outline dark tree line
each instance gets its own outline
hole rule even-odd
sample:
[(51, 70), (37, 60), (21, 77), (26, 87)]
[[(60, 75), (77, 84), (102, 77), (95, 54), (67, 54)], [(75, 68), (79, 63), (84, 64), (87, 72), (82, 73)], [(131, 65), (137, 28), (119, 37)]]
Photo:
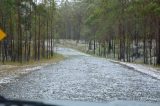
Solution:
[(7, 34), (7, 37), (4, 41), (0, 42), (0, 59), (2, 62), (9, 61), (16, 61), (20, 62), (32, 60), (39, 60), (42, 58), (49, 58), (53, 56), (54, 52), (53, 46), (55, 37), (66, 39), (73, 39), (79, 42), (79, 40), (84, 40), (88, 46), (88, 52), (102, 56), (110, 58), (114, 58), (122, 61), (133, 62), (142, 62), (146, 64), (160, 64), (160, 0), (74, 0), (70, 1), (66, 0), (62, 0), (60, 5), (59, 3), (56, 8), (54, 0), (41, 0), (41, 2), (38, 0), (0, 0), (0, 28), (4, 30)]
[(62, 28), (58, 31), (60, 38), (70, 39), (83, 40), (87, 41), (89, 51), (93, 51), (93, 53), (102, 56), (111, 58), (115, 58), (122, 61), (133, 62), (142, 62), (146, 64), (160, 64), (160, 0), (73, 0), (71, 3), (67, 0), (61, 3), (61, 5), (58, 9), (60, 16), (58, 25)]
[(49, 58), (53, 56), (54, 50), (53, 48), (54, 44), (54, 40), (55, 12), (55, 1), (53, 0), (43, 0), (40, 2), (37, 0), (0, 0), (0, 28), (4, 30), (6, 32), (7, 36), (4, 40), (0, 42), (0, 59), (2, 62), (9, 61), (14, 61), (23, 62), (33, 60), (39, 60), (42, 58)]

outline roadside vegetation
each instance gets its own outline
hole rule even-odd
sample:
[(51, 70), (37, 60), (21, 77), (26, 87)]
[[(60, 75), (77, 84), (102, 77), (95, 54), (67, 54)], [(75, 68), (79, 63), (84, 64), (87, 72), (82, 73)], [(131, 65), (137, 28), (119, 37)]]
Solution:
[(51, 58), (54, 54), (54, 48), (53, 50), (54, 44), (54, 37), (55, 17), (56, 9), (54, 0), (41, 0), (43, 1), (37, 0), (0, 0), (0, 27), (7, 35), (6, 39), (0, 42), (0, 61), (4, 63), (13, 62), (20, 62), (18, 63), (28, 62), (32, 60), (37, 61), (41, 59), (47, 59)]
[(42, 58), (41, 60), (37, 61), (32, 60), (21, 63), (20, 62), (16, 62), (8, 61), (3, 64), (4, 66), (7, 65), (5, 66), (9, 65), (14, 67), (15, 65), (17, 68), (22, 66), (23, 67), (27, 66), (30, 67), (40, 66), (46, 64), (50, 64), (58, 62), (66, 58), (64, 56), (60, 54), (54, 53), (54, 54), (51, 58), (47, 59), (48, 58)]
[(100, 56), (117, 59), (121, 61), (130, 62), (135, 62), (147, 64), (160, 65), (160, 0), (57, 0), (0, 0), (0, 28), (4, 30), (7, 34), (6, 39), (0, 43), (0, 60), (4, 63), (9, 61), (22, 63), (24, 62), (28, 62), (31, 60), (38, 61), (41, 59), (47, 59), (51, 58), (54, 54), (54, 49), (55, 42), (62, 39), (71, 40), (75, 40), (77, 44), (83, 44), (87, 52)]
[(117, 59), (121, 61), (130, 62), (135, 62), (147, 64), (160, 65), (160, 0), (74, 0), (70, 1), (68, 0), (64, 0), (61, 4), (57, 10), (59, 14), (59, 17), (57, 21), (57, 25), (59, 29), (57, 31), (59, 39), (65, 39), (67, 40), (72, 39), (77, 41), (77, 44), (82, 43), (87, 45), (87, 52), (95, 54), (100, 56)]

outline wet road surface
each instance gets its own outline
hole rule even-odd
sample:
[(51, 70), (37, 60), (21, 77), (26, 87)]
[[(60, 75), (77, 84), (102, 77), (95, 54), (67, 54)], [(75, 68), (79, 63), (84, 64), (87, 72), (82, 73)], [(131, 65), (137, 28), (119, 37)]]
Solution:
[(50, 65), (43, 68), (38, 71), (35, 71), (23, 77), (11, 84), (8, 84), (4, 90), (0, 91), (0, 94), (8, 98), (25, 99), (34, 100), (32, 99), (55, 100), (67, 100), (86, 101), (101, 102), (105, 102), (117, 100), (134, 100), (138, 101), (159, 102), (160, 104), (160, 80), (151, 77), (145, 74), (127, 68), (118, 64), (112, 63), (106, 60), (106, 59), (90, 56), (71, 49), (63, 48), (58, 48), (58, 52), (66, 56), (68, 58), (63, 61), (59, 62), (60, 63)]

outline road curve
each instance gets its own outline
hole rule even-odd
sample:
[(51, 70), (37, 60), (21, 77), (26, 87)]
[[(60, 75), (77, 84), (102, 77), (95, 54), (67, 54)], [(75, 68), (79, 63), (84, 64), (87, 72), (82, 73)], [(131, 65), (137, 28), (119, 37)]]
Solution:
[(86, 101), (101, 102), (105, 102), (117, 100), (131, 100), (152, 102), (156, 102), (160, 103), (160, 80), (155, 79), (145, 74), (127, 68), (118, 64), (112, 63), (106, 60), (106, 59), (90, 56), (86, 54), (70, 49), (66, 48), (58, 48), (57, 52), (62, 54), (68, 58), (56, 64), (49, 65), (37, 71), (35, 71), (19, 79), (15, 82), (6, 86), (4, 90), (0, 91), (0, 94), (8, 98), (24, 99), (31, 100), (35, 99), (52, 100), (67, 100)]

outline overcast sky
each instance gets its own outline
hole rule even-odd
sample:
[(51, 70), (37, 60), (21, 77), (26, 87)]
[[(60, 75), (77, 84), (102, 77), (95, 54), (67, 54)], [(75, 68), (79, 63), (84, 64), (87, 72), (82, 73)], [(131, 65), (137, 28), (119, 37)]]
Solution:
[[(58, 4), (60, 4), (62, 0), (56, 0), (54, 1)], [(37, 0), (38, 3), (42, 2), (42, 0)], [(73, 0), (69, 0), (67, 1), (71, 1)]]

